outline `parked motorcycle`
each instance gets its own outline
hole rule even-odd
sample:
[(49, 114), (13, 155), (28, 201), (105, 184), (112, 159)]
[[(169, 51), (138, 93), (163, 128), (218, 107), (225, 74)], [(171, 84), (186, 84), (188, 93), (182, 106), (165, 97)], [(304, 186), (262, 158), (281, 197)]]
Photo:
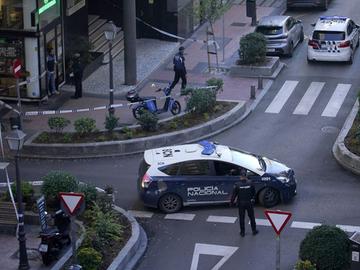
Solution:
[(169, 96), (171, 93), (170, 85), (164, 88), (160, 88), (155, 92), (163, 91), (164, 95), (167, 96), (164, 104), (163, 108), (159, 109), (157, 105), (156, 97), (154, 96), (140, 97), (136, 90), (132, 90), (127, 93), (126, 99), (132, 103), (138, 102), (137, 104), (133, 105), (132, 112), (135, 119), (139, 119), (141, 115), (142, 110), (146, 110), (153, 113), (159, 114), (164, 113), (169, 111), (174, 115), (178, 115), (181, 111), (181, 106), (179, 102), (172, 97)]
[(52, 261), (56, 259), (60, 252), (63, 247), (68, 245), (72, 242), (69, 234), (70, 232), (70, 226), (71, 224), (70, 217), (65, 214), (62, 210), (58, 210), (52, 217), (54, 220), (55, 228), (49, 228), (46, 230), (41, 232), (39, 236), (41, 238), (41, 242), (39, 246), (39, 252), (41, 253), (42, 259), (44, 265), (50, 265)]

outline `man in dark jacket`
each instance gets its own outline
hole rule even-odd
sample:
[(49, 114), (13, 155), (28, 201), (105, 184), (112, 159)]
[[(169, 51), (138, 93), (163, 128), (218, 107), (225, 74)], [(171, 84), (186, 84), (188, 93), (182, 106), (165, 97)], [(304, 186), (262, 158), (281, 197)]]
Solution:
[(245, 211), (246, 209), (250, 221), (253, 235), (255, 235), (259, 232), (256, 228), (256, 224), (255, 220), (253, 204), (255, 203), (255, 196), (256, 194), (254, 185), (249, 181), (246, 175), (246, 170), (241, 168), (240, 175), (240, 181), (234, 184), (234, 186), (230, 204), (233, 205), (236, 199), (239, 213), (240, 234), (243, 238), (245, 234)]
[(80, 54), (75, 52), (72, 67), (72, 72), (70, 76), (72, 76), (74, 81), (75, 87), (75, 95), (71, 97), (76, 99), (82, 97), (82, 82), (83, 70), (80, 61)]
[(176, 53), (173, 59), (174, 68), (175, 76), (174, 74), (174, 79), (170, 87), (170, 89), (173, 89), (178, 82), (181, 77), (182, 82), (181, 87), (183, 89), (187, 88), (186, 87), (187, 82), (186, 75), (185, 60), (184, 53), (184, 49), (186, 49), (182, 46), (181, 46), (178, 53)]

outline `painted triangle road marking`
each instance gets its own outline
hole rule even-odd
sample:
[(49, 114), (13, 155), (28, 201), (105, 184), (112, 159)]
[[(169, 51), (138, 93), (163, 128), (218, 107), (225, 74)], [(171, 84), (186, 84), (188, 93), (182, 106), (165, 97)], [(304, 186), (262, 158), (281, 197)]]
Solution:
[(228, 246), (216, 245), (208, 244), (196, 243), (195, 246), (192, 261), (190, 270), (197, 270), (198, 268), (199, 259), (201, 254), (206, 255), (222, 256), (222, 257), (218, 263), (212, 268), (209, 270), (217, 270), (235, 253), (238, 248), (239, 247)]

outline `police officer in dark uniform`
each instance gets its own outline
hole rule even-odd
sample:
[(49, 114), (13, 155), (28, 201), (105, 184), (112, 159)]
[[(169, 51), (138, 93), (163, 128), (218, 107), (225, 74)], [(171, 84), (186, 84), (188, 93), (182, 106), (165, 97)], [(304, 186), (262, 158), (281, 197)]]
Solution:
[(255, 196), (256, 194), (254, 185), (249, 181), (246, 175), (246, 170), (241, 168), (240, 173), (240, 181), (235, 184), (233, 190), (230, 204), (233, 205), (236, 199), (239, 213), (240, 230), (240, 234), (243, 238), (245, 234), (245, 211), (246, 209), (250, 221), (253, 235), (255, 235), (259, 232), (256, 228), (256, 224), (255, 220), (253, 204), (255, 203)]
[(171, 85), (170, 84), (170, 89), (173, 89), (178, 82), (181, 77), (182, 82), (181, 85), (182, 90), (183, 89), (185, 89), (187, 84), (186, 72), (185, 61), (184, 52), (185, 48), (182, 46), (181, 46), (178, 53), (176, 53), (173, 59), (174, 68), (175, 76), (174, 74), (174, 79)]

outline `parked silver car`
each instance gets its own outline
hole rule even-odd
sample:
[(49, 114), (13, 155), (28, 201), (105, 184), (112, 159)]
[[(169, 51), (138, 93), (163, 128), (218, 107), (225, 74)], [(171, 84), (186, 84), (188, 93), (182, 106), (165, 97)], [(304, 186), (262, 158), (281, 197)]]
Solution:
[(304, 40), (303, 24), (300, 20), (296, 20), (293, 16), (266, 16), (261, 18), (254, 32), (262, 33), (266, 37), (267, 41), (267, 54), (276, 54), (292, 56), (294, 48), (300, 43)]

